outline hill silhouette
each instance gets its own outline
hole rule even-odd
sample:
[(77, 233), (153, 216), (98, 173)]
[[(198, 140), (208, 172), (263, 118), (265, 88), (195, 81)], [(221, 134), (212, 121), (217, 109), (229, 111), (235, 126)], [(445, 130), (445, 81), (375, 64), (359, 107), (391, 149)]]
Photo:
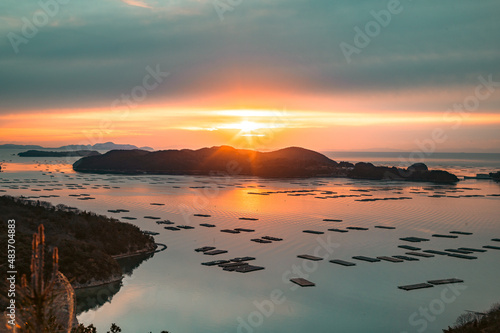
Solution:
[(317, 177), (345, 177), (359, 179), (371, 179), (376, 180), (385, 179), (447, 183), (457, 182), (458, 178), (454, 175), (445, 171), (437, 170), (429, 170), (425, 164), (419, 163), (413, 165), (406, 169), (382, 166), (375, 166), (370, 163), (361, 163), (354, 164), (346, 162), (338, 163), (322, 154), (314, 151), (298, 147), (290, 147), (270, 152), (262, 152), (245, 149), (238, 149), (228, 146), (219, 146), (194, 150), (185, 149), (181, 150), (169, 150), (150, 152), (142, 150), (114, 150), (102, 155), (84, 157), (73, 164), (73, 169), (78, 172), (128, 174), (159, 174), (182, 175), (231, 175), (254, 176), (270, 178)]
[(244, 149), (238, 149), (228, 146), (222, 146), (193, 150), (186, 149), (180, 150), (168, 150), (152, 152), (141, 150), (114, 150), (102, 155), (85, 157), (74, 163), (73, 167), (75, 171), (84, 172), (117, 173), (135, 174), (140, 173), (176, 174), (196, 174), (200, 175), (221, 174), (247, 175), (265, 177), (309, 177), (330, 174), (338, 166), (336, 162), (321, 154), (304, 148), (291, 147), (271, 152), (261, 152)]

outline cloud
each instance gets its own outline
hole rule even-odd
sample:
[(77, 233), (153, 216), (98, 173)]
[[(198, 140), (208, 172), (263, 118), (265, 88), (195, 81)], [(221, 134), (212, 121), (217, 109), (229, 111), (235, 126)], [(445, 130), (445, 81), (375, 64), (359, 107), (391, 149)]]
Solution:
[[(290, 101), (304, 97), (301, 109), (316, 108), (307, 97), (316, 96), (334, 101), (348, 95), (352, 101), (374, 100), (369, 96), (388, 96), (384, 107), (374, 103), (370, 110), (391, 109), (435, 110), (460, 102), (474, 89), (479, 75), (486, 77), (491, 74), (495, 81), (500, 81), (500, 44), (497, 40), (500, 23), (496, 14), (500, 9), (499, 0), (485, 0), (480, 3), (445, 0), (438, 2), (403, 2), (405, 8), (358, 54), (354, 54), (352, 63), (347, 63), (339, 46), (341, 42), (353, 43), (356, 27), (364, 28), (366, 23), (374, 19), (370, 12), (383, 10), (387, 5), (387, 0), (331, 1), (276, 0), (224, 1), (239, 4), (226, 12), (222, 23), (210, 0), (132, 0), (110, 1), (88, 0), (92, 5), (84, 6), (79, 2), (70, 2), (53, 20), (57, 25), (43, 27), (40, 33), (26, 44), (20, 44), (21, 53), (15, 55), (6, 38), (0, 40), (0, 113), (23, 110), (81, 107), (107, 107), (122, 94), (129, 93), (134, 86), (140, 85), (145, 74), (145, 66), (159, 66), (172, 74), (160, 88), (148, 94), (148, 102), (169, 105), (178, 100), (192, 101), (194, 107), (203, 107), (199, 101), (213, 96), (228, 96), (241, 103), (224, 107), (248, 106), (264, 100), (263, 95), (273, 96), (276, 103), (268, 107), (294, 107)], [(13, 0), (3, 0), (10, 3), (2, 18), (11, 18), (0, 22), (0, 32), (5, 35), (13, 30), (20, 34), (21, 17), (32, 17), (38, 7)], [(500, 95), (496, 95), (480, 105), (483, 110), (500, 110)], [(249, 92), (255, 92), (252, 104), (243, 98)], [(155, 10), (132, 10), (126, 5), (147, 8), (153, 6)]]
[(153, 9), (151, 8), (154, 8), (147, 4), (142, 1), (138, 0), (119, 0), (126, 4), (132, 6), (134, 6), (139, 7)]

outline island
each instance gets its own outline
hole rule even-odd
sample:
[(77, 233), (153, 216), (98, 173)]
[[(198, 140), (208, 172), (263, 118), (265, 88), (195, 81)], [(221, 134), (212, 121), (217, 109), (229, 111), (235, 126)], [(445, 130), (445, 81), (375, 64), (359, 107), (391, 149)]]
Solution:
[(86, 150), (64, 151), (53, 151), (33, 150), (29, 150), (25, 152), (18, 153), (18, 156), (23, 157), (76, 157), (93, 156), (100, 155), (100, 153), (96, 151), (90, 150)]
[(26, 145), (8, 144), (4, 144), (0, 145), (0, 149), (18, 149), (41, 150), (45, 149), (48, 150), (64, 150), (68, 151), (85, 150), (110, 150), (117, 149), (124, 150), (135, 149), (148, 150), (153, 151), (154, 149), (150, 147), (146, 146), (142, 147), (138, 147), (134, 145), (128, 144), (117, 144), (113, 142), (104, 142), (106, 143), (86, 144), (80, 144), (76, 145), (74, 144), (62, 146), (55, 148), (50, 148), (44, 147), (37, 145)]
[(405, 169), (393, 167), (375, 166), (370, 163), (358, 163), (354, 165), (347, 162), (337, 162), (318, 152), (298, 147), (291, 147), (269, 152), (263, 152), (246, 149), (238, 149), (228, 146), (219, 146), (194, 150), (187, 149), (177, 150), (167, 150), (150, 152), (142, 150), (113, 150), (101, 155), (84, 157), (74, 163), (73, 168), (76, 172), (91, 173), (132, 174), (202, 175), (208, 175), (255, 176), (269, 178), (343, 177), (358, 179), (371, 179), (376, 180), (385, 179), (447, 183), (453, 183), (459, 181), (456, 176), (446, 171), (438, 170), (429, 170), (425, 164), (417, 163)]
[(489, 173), (490, 178), (498, 182), (500, 182), (500, 171), (496, 171), (498, 172), (493, 172)]
[[(16, 224), (16, 267), (19, 277), (25, 274), (29, 276), (32, 245), (32, 236), (40, 224), (44, 224), (47, 248), (46, 252), (48, 256), (51, 248), (58, 247), (60, 270), (69, 280), (75, 289), (96, 286), (121, 280), (124, 272), (116, 258), (120, 257), (146, 255), (156, 251), (156, 245), (153, 238), (145, 234), (136, 226), (90, 212), (83, 211), (61, 204), (54, 206), (46, 202), (6, 196), (0, 196), (0, 231), (1, 235), (7, 235), (7, 221), (14, 219)], [(0, 306), (4, 309), (7, 283), (3, 278), (0, 282)], [(7, 251), (2, 251), (0, 255), (1, 263), (7, 263)], [(2, 237), (0, 245), (7, 249), (7, 237)]]

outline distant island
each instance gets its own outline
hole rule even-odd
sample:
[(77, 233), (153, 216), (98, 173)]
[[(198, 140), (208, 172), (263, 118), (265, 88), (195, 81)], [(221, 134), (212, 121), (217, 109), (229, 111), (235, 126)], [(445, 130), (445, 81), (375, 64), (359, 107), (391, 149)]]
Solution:
[[(77, 288), (94, 286), (121, 280), (123, 271), (115, 258), (141, 254), (152, 253), (156, 248), (154, 240), (151, 236), (146, 235), (136, 226), (93, 213), (62, 205), (53, 206), (50, 203), (6, 196), (0, 196), (0, 234), (7, 235), (7, 221), (12, 219), (16, 221), (16, 266), (19, 278), (25, 273), (29, 277), (32, 245), (32, 235), (42, 223), (45, 228), (46, 243), (49, 249), (57, 245), (59, 252), (60, 271), (70, 280), (73, 287)], [(0, 282), (0, 307), (5, 306), (7, 281), (3, 278)], [(2, 263), (7, 263), (7, 251), (0, 251), (0, 259)], [(0, 244), (7, 249), (7, 238), (3, 237)]]
[(80, 150), (111, 150), (115, 149), (126, 150), (138, 149), (150, 151), (154, 150), (153, 148), (145, 146), (146, 147), (138, 147), (134, 145), (128, 144), (116, 144), (112, 142), (107, 142), (105, 143), (88, 144), (72, 145), (67, 145), (55, 148), (48, 148), (37, 145), (26, 145), (6, 144), (0, 145), (0, 149), (19, 149), (40, 150), (44, 149), (55, 150), (77, 151)]
[(370, 163), (361, 163), (337, 162), (317, 152), (299, 147), (291, 147), (269, 152), (262, 152), (245, 149), (238, 149), (228, 146), (221, 146), (194, 150), (185, 149), (181, 150), (167, 150), (150, 152), (142, 150), (112, 150), (103, 155), (83, 157), (73, 164), (73, 169), (78, 172), (124, 174), (157, 174), (180, 175), (230, 175), (255, 176), (269, 178), (345, 177), (359, 179), (371, 179), (378, 180), (385, 179), (447, 183), (457, 182), (458, 178), (449, 172), (440, 170), (429, 170), (425, 164), (419, 163), (413, 165), (406, 169), (391, 167), (375, 166)]
[(18, 156), (23, 157), (78, 157), (91, 156), (100, 155), (100, 153), (96, 151), (90, 150), (86, 150), (64, 151), (54, 151), (34, 150), (29, 150), (29, 151), (18, 153)]

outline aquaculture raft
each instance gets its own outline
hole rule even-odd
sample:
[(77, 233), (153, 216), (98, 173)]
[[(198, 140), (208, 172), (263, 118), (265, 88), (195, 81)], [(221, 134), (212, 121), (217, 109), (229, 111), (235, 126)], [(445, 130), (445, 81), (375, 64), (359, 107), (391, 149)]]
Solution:
[(332, 228), (327, 230), (336, 232), (345, 233), (349, 231), (347, 230), (340, 229), (334, 228)]
[(398, 286), (398, 288), (406, 291), (416, 290), (418, 289), (429, 288), (434, 287), (434, 285), (427, 283), (421, 283), (417, 284), (401, 286)]
[(309, 230), (303, 230), (304, 233), (317, 234), (323, 234), (325, 233), (321, 231)]
[(347, 266), (354, 266), (357, 264), (355, 263), (354, 263), (342, 260), (336, 259), (334, 260), (330, 260), (331, 263), (340, 264), (338, 265)]
[(418, 252), (408, 252), (405, 254), (410, 255), (417, 256), (427, 258), (435, 257), (434, 255), (426, 253)]
[(376, 258), (378, 259), (391, 262), (396, 263), (404, 262), (404, 260), (402, 259), (396, 258), (394, 257), (380, 256)]
[(229, 251), (223, 250), (210, 250), (212, 251), (207, 251), (203, 253), (206, 255), (217, 255), (226, 253)]
[(432, 280), (426, 281), (429, 283), (435, 285), (449, 284), (456, 283), (463, 283), (464, 281), (460, 279), (454, 278), (450, 278), (450, 279)]
[(319, 261), (323, 260), (323, 258), (311, 255), (305, 254), (301, 255), (299, 255), (296, 257), (303, 259), (315, 261)]
[(355, 256), (351, 258), (355, 259), (365, 261), (373, 263), (374, 262), (379, 262), (382, 260), (378, 259), (364, 256)]
[(400, 248), (401, 248), (413, 251), (417, 251), (422, 249), (417, 247), (406, 245), (401, 245), (397, 247)]
[(291, 278), (290, 281), (302, 287), (312, 287), (316, 284), (303, 278)]

